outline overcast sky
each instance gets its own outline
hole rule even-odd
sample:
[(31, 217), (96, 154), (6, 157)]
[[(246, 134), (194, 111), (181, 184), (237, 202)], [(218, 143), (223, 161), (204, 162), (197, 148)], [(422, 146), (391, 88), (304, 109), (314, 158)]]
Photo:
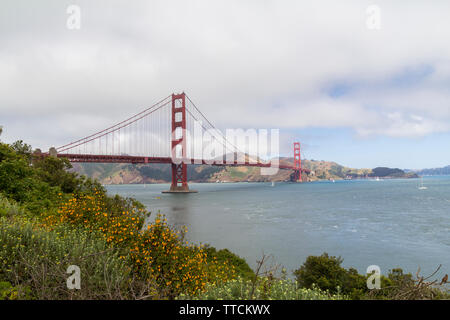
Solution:
[[(406, 169), (450, 165), (450, 1), (317, 1), (284, 0), (194, 1), (79, 1), (34, 1), (2, 0), (0, 4), (0, 125), (4, 126), (3, 140), (9, 142), (20, 139), (45, 150), (50, 146), (58, 146), (102, 129), (139, 111), (173, 92), (185, 91), (210, 120), (222, 128), (280, 128), (281, 152), (290, 155), (294, 139), (303, 142), (305, 158), (332, 160), (348, 166), (359, 167), (392, 166)], [(81, 10), (81, 29), (67, 29), (67, 7), (76, 4)], [(380, 29), (369, 29), (367, 22), (374, 17), (369, 5), (376, 5), (380, 10)]]

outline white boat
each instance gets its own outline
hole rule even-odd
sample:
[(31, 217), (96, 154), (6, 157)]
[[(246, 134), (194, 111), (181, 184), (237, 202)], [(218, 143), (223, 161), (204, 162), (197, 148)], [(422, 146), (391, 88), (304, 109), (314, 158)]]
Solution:
[(271, 186), (274, 187), (275, 186), (275, 182), (273, 180)]
[(427, 190), (428, 188), (423, 185), (423, 177), (421, 177), (421, 183), (418, 188), (420, 190)]

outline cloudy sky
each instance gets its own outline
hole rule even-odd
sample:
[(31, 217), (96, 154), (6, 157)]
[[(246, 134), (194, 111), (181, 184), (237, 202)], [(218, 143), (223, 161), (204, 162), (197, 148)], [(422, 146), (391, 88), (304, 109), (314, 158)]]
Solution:
[[(436, 167), (450, 165), (450, 1), (431, 1), (317, 1), (284, 0), (124, 1), (74, 0), (34, 1), (2, 0), (0, 4), (0, 125), (4, 126), (3, 141), (22, 139), (36, 147), (48, 149), (87, 135), (136, 113), (173, 92), (186, 91), (209, 119), (221, 128), (280, 128), (281, 152), (290, 154), (293, 140), (301, 140), (305, 158), (332, 160), (348, 166), (359, 167), (389, 166), (404, 168)], [(81, 11), (81, 29), (69, 29), (67, 7), (77, 5)], [(373, 5), (380, 10), (379, 30), (376, 23)]]

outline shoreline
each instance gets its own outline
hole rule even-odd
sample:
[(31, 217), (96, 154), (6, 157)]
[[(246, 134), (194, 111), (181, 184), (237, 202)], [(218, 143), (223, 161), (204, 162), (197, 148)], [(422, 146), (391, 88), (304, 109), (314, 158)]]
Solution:
[[(375, 177), (371, 178), (361, 178), (351, 179), (339, 178), (335, 178), (334, 181), (374, 181), (395, 180), (400, 180), (404, 179), (407, 180), (420, 179), (420, 177), (379, 177), (379, 180)], [(187, 183), (210, 184), (219, 184), (242, 183), (264, 183), (268, 184), (272, 183), (272, 181), (224, 181), (219, 182), (203, 181), (190, 181)], [(102, 183), (103, 186), (107, 186), (130, 185), (160, 185), (169, 184), (172, 182), (169, 181), (165, 182), (157, 182), (141, 183), (143, 182), (135, 183), (130, 183), (106, 184)], [(285, 181), (273, 181), (275, 183), (301, 184), (319, 182), (331, 182), (334, 180), (326, 179), (318, 179), (316, 180), (299, 182)]]

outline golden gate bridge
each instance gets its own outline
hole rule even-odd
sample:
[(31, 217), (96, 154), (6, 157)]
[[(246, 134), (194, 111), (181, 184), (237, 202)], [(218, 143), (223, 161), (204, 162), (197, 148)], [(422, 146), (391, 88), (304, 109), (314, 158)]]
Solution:
[[(300, 142), (294, 142), (294, 158), (293, 165), (287, 164), (274, 164), (270, 161), (262, 161), (259, 157), (241, 152), (242, 160), (237, 154), (238, 148), (210, 122), (184, 92), (180, 94), (172, 94), (153, 105), (125, 120), (98, 132), (56, 148), (51, 148), (49, 152), (41, 155), (67, 158), (70, 162), (89, 163), (126, 163), (137, 164), (166, 163), (171, 165), (172, 171), (172, 180), (170, 190), (163, 192), (178, 193), (196, 192), (189, 189), (187, 175), (187, 165), (198, 164), (218, 166), (244, 166), (266, 168), (274, 168), (293, 171), (291, 181), (302, 181), (302, 173), (309, 173), (309, 170), (302, 168)], [(213, 132), (213, 140), (220, 143), (224, 152), (222, 158), (205, 159), (201, 155), (199, 158), (191, 155), (197, 155), (202, 143), (198, 140), (199, 130)], [(204, 154), (200, 150), (200, 155)]]

